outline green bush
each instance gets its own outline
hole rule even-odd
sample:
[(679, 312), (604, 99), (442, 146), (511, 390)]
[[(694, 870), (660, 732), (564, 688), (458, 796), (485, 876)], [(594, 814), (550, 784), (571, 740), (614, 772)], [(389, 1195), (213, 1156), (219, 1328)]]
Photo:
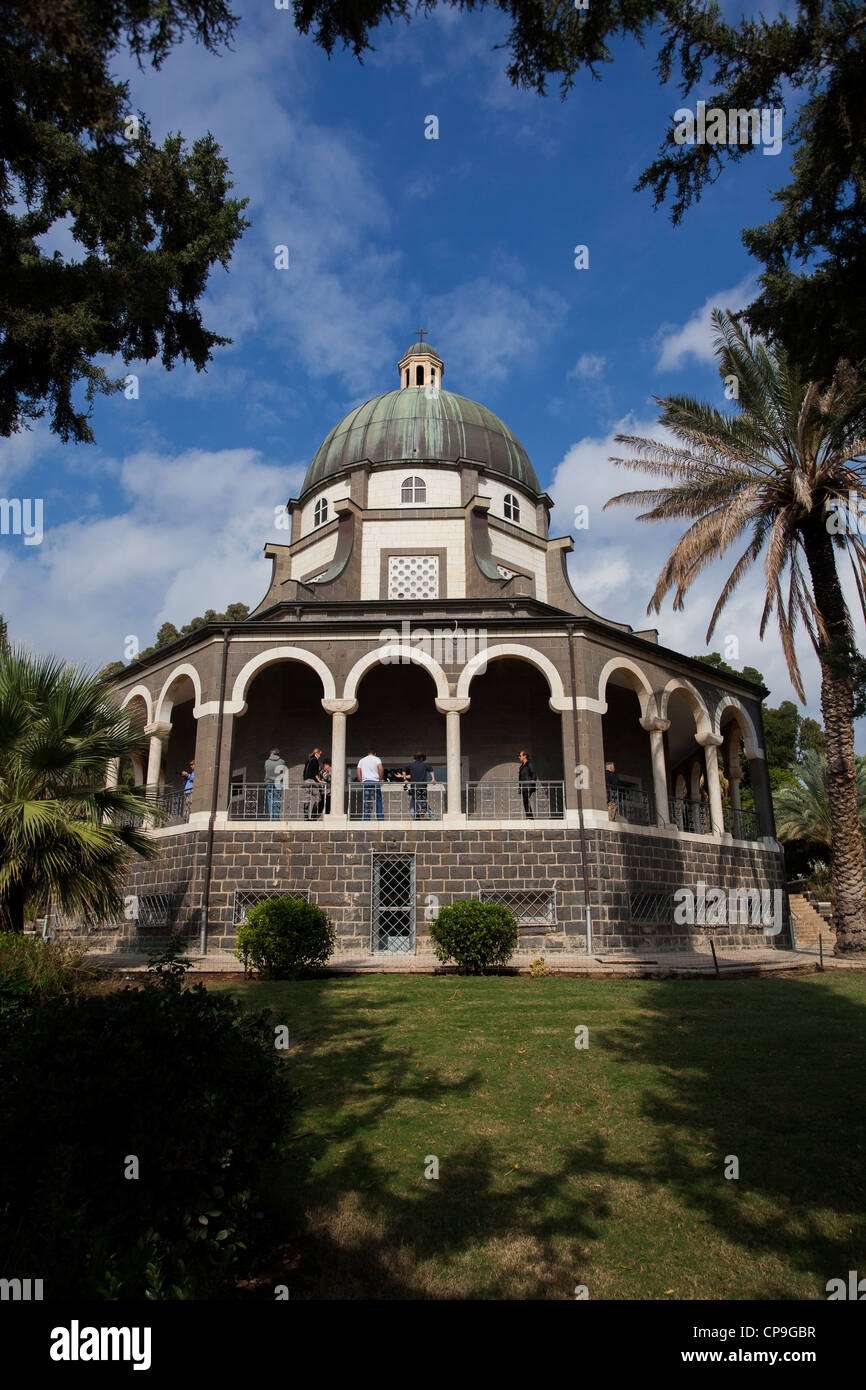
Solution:
[(443, 962), (454, 960), (462, 972), (479, 974), (487, 967), (505, 965), (518, 943), (518, 926), (514, 915), (499, 904), (465, 900), (440, 910), (431, 927), (431, 936), (437, 957)]
[(263, 1166), (278, 1155), (296, 1102), (266, 1014), (245, 1013), (231, 996), (206, 991), (202, 984), (188, 990), (170, 977), (106, 994), (52, 999), (29, 1011), (0, 1017), (0, 1115), (0, 1166), (4, 1187), (0, 1216), (0, 1259), (4, 1274), (44, 1277), (46, 1298), (209, 1298), (218, 1295), (222, 1281), (237, 1273), (239, 1256), (254, 1229), (253, 1195)]
[(325, 964), (333, 952), (335, 944), (335, 934), (329, 919), (321, 908), (301, 898), (284, 896), (261, 900), (249, 910), (246, 920), (238, 928), (236, 954), (243, 963), (246, 972), (255, 969), (266, 979), (293, 978)]
[(47, 942), (36, 936), (26, 936), (20, 932), (2, 932), (0, 936), (0, 1014), (21, 1009), (26, 1010), (49, 1000), (75, 994), (81, 991), (86, 981), (97, 973), (83, 967), (86, 948), (80, 944)]

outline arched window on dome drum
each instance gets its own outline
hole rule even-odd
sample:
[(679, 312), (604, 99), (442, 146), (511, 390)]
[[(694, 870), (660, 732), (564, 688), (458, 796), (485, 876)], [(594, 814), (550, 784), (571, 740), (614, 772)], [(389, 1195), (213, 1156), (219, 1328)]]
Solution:
[(424, 503), (427, 499), (426, 483), (422, 478), (415, 476), (404, 479), (401, 488), (401, 503)]
[(515, 522), (519, 522), (520, 516), (520, 506), (517, 497), (511, 493), (506, 493), (504, 500), (504, 518)]
[(326, 522), (328, 515), (328, 503), (326, 499), (322, 498), (317, 501), (314, 510), (314, 527), (318, 527)]
[(423, 365), (416, 365), (416, 386), (424, 386), (424, 370)]

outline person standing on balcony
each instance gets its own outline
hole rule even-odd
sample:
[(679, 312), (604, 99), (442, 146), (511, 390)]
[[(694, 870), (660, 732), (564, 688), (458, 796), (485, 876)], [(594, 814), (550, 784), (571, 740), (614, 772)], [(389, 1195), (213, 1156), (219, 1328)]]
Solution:
[(331, 810), (331, 790), (332, 768), (330, 763), (325, 762), (322, 767), (323, 807), (323, 814), (329, 814)]
[(428, 802), (427, 783), (437, 781), (424, 752), (416, 752), (413, 759), (398, 776), (408, 783), (410, 802), (410, 818), (422, 818), (436, 819), (435, 813)]
[(180, 776), (183, 780), (184, 806), (184, 814), (188, 814), (194, 784), (195, 766), (195, 760), (191, 758), (188, 770), (181, 772)]
[(282, 789), (287, 779), (288, 770), (277, 748), (272, 748), (264, 766), (266, 798), (268, 817), (273, 820), (279, 819), (280, 814)]
[(606, 765), (605, 777), (609, 816), (610, 820), (616, 820), (618, 811), (618, 795), (620, 787), (620, 782), (615, 769), (614, 761), (609, 761)]
[(371, 819), (370, 811), (375, 789), (376, 819), (383, 820), (383, 806), (381, 788), (381, 784), (384, 777), (384, 771), (380, 758), (371, 748), (367, 755), (358, 761), (357, 768), (357, 780), (363, 784), (363, 820)]
[(530, 759), (529, 751), (523, 750), (519, 752), (519, 760), (518, 785), (522, 796), (524, 813), (526, 818), (534, 818), (531, 799), (536, 794), (536, 774)]
[(303, 772), (303, 777), (307, 792), (304, 807), (304, 818), (310, 820), (320, 818), (324, 797), (323, 783), (321, 773), (321, 761), (323, 756), (321, 748), (315, 748), (306, 761)]

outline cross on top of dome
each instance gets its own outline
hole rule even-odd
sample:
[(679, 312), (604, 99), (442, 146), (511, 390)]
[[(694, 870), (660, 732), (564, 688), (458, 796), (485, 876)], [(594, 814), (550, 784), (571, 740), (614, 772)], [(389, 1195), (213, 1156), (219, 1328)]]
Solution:
[(427, 330), (418, 329), (419, 338), (402, 356), (398, 365), (401, 389), (424, 387), (441, 387), (444, 365), (436, 349), (428, 342), (423, 341)]

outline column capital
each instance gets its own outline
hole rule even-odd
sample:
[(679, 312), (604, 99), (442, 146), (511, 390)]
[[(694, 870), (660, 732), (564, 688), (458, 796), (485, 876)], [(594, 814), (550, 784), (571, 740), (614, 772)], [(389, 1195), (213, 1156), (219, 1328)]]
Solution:
[(165, 740), (170, 736), (172, 727), (170, 721), (161, 721), (144, 725), (143, 731), (145, 735)]
[(438, 712), (444, 714), (454, 713), (459, 714), (467, 712), (470, 706), (470, 698), (445, 697), (435, 699), (435, 706)]
[(332, 715), (336, 714), (340, 714), (350, 715), (356, 712), (358, 708), (358, 701), (355, 699), (337, 698), (323, 698), (321, 701), (322, 707), (325, 712)]
[(702, 733), (698, 732), (695, 736), (695, 741), (700, 745), (704, 747), (719, 747), (723, 744), (724, 740), (722, 736), (711, 732)]
[(666, 732), (670, 727), (671, 721), (656, 715), (649, 715), (640, 718), (639, 722), (641, 727), (648, 732)]

